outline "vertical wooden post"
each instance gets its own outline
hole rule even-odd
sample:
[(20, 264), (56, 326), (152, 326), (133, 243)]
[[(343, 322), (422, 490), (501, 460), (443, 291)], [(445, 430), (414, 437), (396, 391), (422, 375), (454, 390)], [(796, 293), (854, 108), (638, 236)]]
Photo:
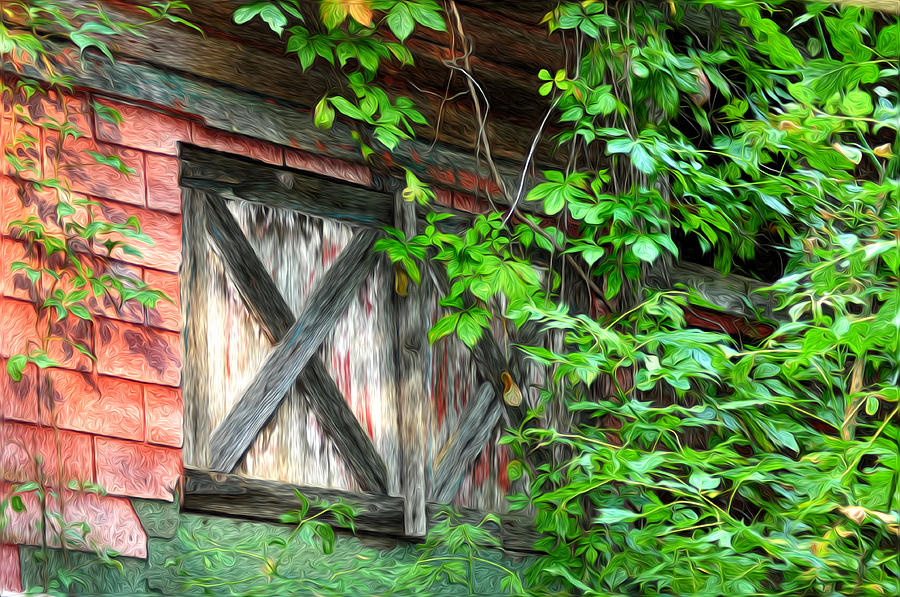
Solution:
[(208, 439), (211, 429), (209, 414), (208, 385), (204, 372), (207, 366), (207, 294), (209, 286), (208, 273), (208, 245), (206, 229), (206, 211), (207, 197), (203, 192), (185, 187), (182, 191), (183, 205), (183, 258), (180, 270), (180, 296), (185, 322), (182, 337), (184, 359), (182, 373), (182, 385), (184, 401), (184, 438), (183, 458), (186, 465), (204, 468), (208, 465)]
[[(405, 535), (412, 537), (420, 537), (426, 534), (426, 512), (425, 507), (426, 489), (425, 474), (427, 463), (425, 439), (428, 434), (427, 405), (429, 394), (426, 384), (429, 364), (427, 358), (427, 333), (430, 326), (424, 307), (423, 299), (428, 281), (425, 274), (418, 285), (409, 280), (406, 284), (406, 297), (395, 292), (398, 336), (397, 341), (397, 377), (400, 411), (401, 491), (405, 499), (404, 516)], [(395, 191), (395, 226), (408, 237), (414, 236), (417, 232), (415, 203), (404, 201), (399, 191)]]

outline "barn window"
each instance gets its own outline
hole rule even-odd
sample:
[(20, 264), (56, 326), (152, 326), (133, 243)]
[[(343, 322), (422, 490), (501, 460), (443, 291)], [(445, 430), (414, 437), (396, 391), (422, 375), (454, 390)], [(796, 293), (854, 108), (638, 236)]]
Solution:
[(418, 536), (424, 532), (430, 504), (449, 503), (491, 511), (501, 506), (506, 488), (495, 471), (506, 466), (497, 442), (501, 406), (490, 383), (503, 371), (522, 372), (522, 362), (508, 364), (502, 351), (487, 338), (474, 354), (454, 340), (429, 346), (426, 332), (440, 314), (433, 276), (401, 297), (395, 290), (395, 269), (372, 248), (384, 226), (418, 225), (416, 210), (381, 184), (382, 190), (268, 165), (184, 144), (180, 150), (184, 232), (184, 257), (181, 277), (185, 352), (182, 384), (185, 403), (185, 507), (213, 513), (270, 519), (297, 505), (292, 486), (325, 497), (351, 491), (368, 508), (356, 524), (365, 530)]

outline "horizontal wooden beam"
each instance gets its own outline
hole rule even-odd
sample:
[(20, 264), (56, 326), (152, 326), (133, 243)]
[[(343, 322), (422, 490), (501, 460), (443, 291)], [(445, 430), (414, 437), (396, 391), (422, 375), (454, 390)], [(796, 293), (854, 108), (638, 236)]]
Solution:
[[(230, 212), (223, 199), (209, 195), (207, 199), (207, 230), (213, 246), (221, 257), (231, 280), (247, 308), (272, 343), (278, 343), (286, 335), (296, 318)], [(334, 442), (342, 458), (365, 491), (387, 494), (387, 467), (357, 419), (318, 355), (313, 355), (297, 379), (298, 390), (306, 397), (326, 435)]]
[(374, 230), (359, 230), (338, 257), (309, 296), (305, 308), (283, 338), (265, 360), (254, 378), (229, 412), (210, 436), (210, 469), (227, 473), (233, 471), (262, 428), (274, 414), (287, 392), (356, 295), (359, 289), (374, 267), (377, 258), (372, 248), (380, 233)]
[[(417, 540), (421, 539), (404, 535), (403, 512), (403, 498), (358, 493), (317, 487), (299, 486), (281, 482), (251, 479), (236, 475), (186, 468), (183, 474), (184, 501), (183, 509), (188, 512), (247, 519), (261, 522), (280, 523), (282, 514), (299, 508), (298, 492), (311, 502), (322, 501), (333, 503), (340, 501), (349, 502), (362, 511), (354, 519), (355, 531), (400, 539)], [(529, 521), (520, 516), (500, 514), (501, 525), (488, 524), (484, 527), (500, 538), (502, 549), (519, 553), (535, 553), (534, 544), (540, 537)], [(475, 510), (454, 508), (464, 523), (479, 524), (486, 514)], [(425, 507), (429, 528), (433, 527), (446, 505), (430, 503)], [(346, 531), (351, 530), (326, 514), (320, 518), (336, 528)], [(311, 515), (322, 510), (315, 506), (311, 506)]]
[(431, 498), (435, 503), (451, 503), (459, 490), (459, 486), (477, 457), (484, 449), (502, 415), (500, 400), (489, 383), (484, 383), (466, 403), (464, 412), (448, 439), (444, 447), (435, 459)]
[[(355, 527), (361, 531), (400, 537), (403, 529), (403, 498), (382, 495), (358, 493), (325, 488), (297, 486), (281, 482), (251, 479), (235, 475), (186, 468), (184, 472), (184, 499), (183, 508), (188, 511), (268, 522), (281, 522), (280, 516), (291, 510), (299, 509), (300, 502), (296, 494), (297, 490), (312, 503), (322, 500), (332, 503), (342, 500), (362, 509), (354, 521)], [(324, 520), (335, 526), (340, 526), (337, 520), (323, 516)], [(313, 507), (311, 515), (319, 510)]]
[(761, 315), (771, 320), (777, 320), (782, 316), (775, 312), (775, 301), (771, 294), (760, 291), (767, 284), (734, 274), (724, 275), (715, 269), (691, 263), (667, 264), (659, 260), (648, 270), (645, 282), (649, 287), (663, 290), (685, 288), (694, 292), (702, 299), (718, 309), (731, 315), (757, 321)]
[[(335, 81), (331, 68), (320, 61), (304, 72), (293, 52), (286, 53), (287, 34), (281, 38), (269, 30), (253, 36), (247, 28), (237, 27), (228, 36), (191, 15), (185, 15), (204, 30), (205, 36), (192, 29), (166, 21), (142, 25), (143, 36), (131, 35), (112, 36), (106, 40), (112, 53), (119, 58), (132, 59), (265, 96), (309, 110), (325, 95), (334, 91)], [(464, 150), (474, 151), (478, 127), (470, 109), (457, 107), (460, 102), (442, 102), (450, 71), (443, 62), (449, 53), (450, 39), (448, 33), (438, 33), (435, 40), (409, 39), (406, 44), (415, 58), (415, 67), (404, 68), (388, 60), (382, 64), (376, 82), (394, 92), (411, 98), (433, 124), (440, 114), (444, 125), (439, 132), (441, 140)], [(533, 72), (525, 72), (470, 56), (471, 66), (482, 87), (489, 95), (494, 115), (487, 123), (495, 155), (517, 159), (524, 158), (535, 122), (539, 122), (545, 101), (538, 95)], [(101, 4), (111, 19), (128, 23), (146, 23), (146, 15), (134, 6), (107, 0)], [(204, 13), (218, 23), (232, 18), (233, 11), (246, 3), (241, 0), (197, 0), (196, 4), (214, 4), (214, 14)], [(431, 126), (414, 125), (422, 139), (434, 140), (436, 132)], [(451, 95), (466, 89), (465, 80), (457, 74), (449, 91)], [(59, 4), (70, 10), (82, 7), (83, 0), (59, 0)], [(546, 138), (540, 155), (550, 155), (556, 144)], [(312, 14), (318, 13), (318, 1), (306, 0)], [(522, 40), (516, 46), (528, 47)], [(85, 17), (75, 17), (75, 24)], [(416, 85), (406, 84), (413, 79)]]
[[(224, 86), (218, 83), (165, 70), (152, 65), (120, 59), (113, 62), (88, 50), (81, 61), (74, 46), (44, 40), (45, 47), (60, 60), (53, 66), (57, 73), (71, 78), (71, 85), (116, 97), (163, 107), (198, 118), (209, 126), (320, 155), (357, 163), (364, 163), (349, 126), (339, 121), (327, 132), (314, 127), (311, 112), (283, 102), (270, 101), (260, 95)], [(427, 141), (405, 140), (390, 154), (396, 165), (408, 168), (422, 180), (460, 191), (470, 191), (469, 180), (458, 173), (486, 172), (483, 159), (479, 165), (472, 152), (458, 150), (443, 144), (433, 147)], [(47, 81), (49, 76), (43, 65), (19, 64), (8, 60), (0, 62), (2, 72)], [(518, 181), (519, 167), (513, 162), (497, 158), (498, 171), (512, 189)]]
[(180, 186), (213, 192), (230, 199), (239, 199), (272, 207), (292, 209), (311, 216), (334, 219), (381, 228), (392, 224), (391, 196), (349, 182), (336, 180), (320, 175), (298, 172), (187, 144), (180, 144)]

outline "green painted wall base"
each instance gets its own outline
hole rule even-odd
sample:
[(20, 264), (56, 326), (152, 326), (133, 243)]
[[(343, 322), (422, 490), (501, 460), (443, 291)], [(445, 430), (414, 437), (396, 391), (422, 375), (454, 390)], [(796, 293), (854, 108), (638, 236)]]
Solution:
[[(337, 536), (333, 554), (324, 555), (318, 546), (309, 546), (297, 537), (291, 538), (293, 527), (180, 513), (176, 504), (146, 500), (132, 500), (148, 537), (148, 559), (118, 558), (123, 570), (100, 563), (95, 554), (68, 551), (68, 565), (61, 552), (53, 549), (49, 555), (49, 570), (62, 571), (62, 576), (76, 576), (84, 581), (73, 584), (70, 592), (111, 595), (159, 595), (204, 594), (203, 588), (190, 586), (192, 582), (205, 581), (213, 594), (329, 594), (375, 594), (386, 571), (397, 570), (402, 564), (416, 561), (416, 547), (403, 543), (392, 548), (373, 549), (353, 536)], [(43, 566), (40, 548), (23, 546), (20, 553), (24, 588), (43, 586)], [(499, 568), (489, 563), (475, 562), (475, 594), (486, 595), (501, 593)], [(494, 550), (478, 554), (498, 564), (521, 571), (527, 566), (526, 561), (512, 562)], [(462, 585), (450, 585), (445, 581), (435, 584), (432, 595), (466, 595), (469, 589)], [(280, 556), (277, 567), (281, 578), (293, 579), (286, 583), (265, 574)], [(187, 556), (196, 547), (204, 552)]]

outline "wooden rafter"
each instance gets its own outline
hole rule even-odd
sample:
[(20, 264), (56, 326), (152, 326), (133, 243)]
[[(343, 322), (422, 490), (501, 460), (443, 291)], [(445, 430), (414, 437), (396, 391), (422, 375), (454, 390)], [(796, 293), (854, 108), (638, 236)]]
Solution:
[[(234, 219), (223, 199), (210, 194), (207, 198), (207, 230), (213, 246), (222, 259), (231, 280), (237, 289), (246, 307), (272, 342), (279, 342), (289, 330), (296, 318)], [(297, 386), (307, 396), (321, 426), (337, 447), (344, 461), (350, 468), (364, 490), (383, 494), (387, 494), (387, 468), (368, 437), (319, 357), (314, 354), (297, 379)]]
[(377, 258), (372, 248), (380, 233), (374, 230), (360, 230), (332, 265), (317, 287), (310, 293), (306, 307), (264, 362), (255, 377), (233, 407), (210, 436), (210, 468), (215, 471), (232, 472), (262, 428), (273, 415), (288, 391), (358, 292), (359, 288), (373, 268)]

